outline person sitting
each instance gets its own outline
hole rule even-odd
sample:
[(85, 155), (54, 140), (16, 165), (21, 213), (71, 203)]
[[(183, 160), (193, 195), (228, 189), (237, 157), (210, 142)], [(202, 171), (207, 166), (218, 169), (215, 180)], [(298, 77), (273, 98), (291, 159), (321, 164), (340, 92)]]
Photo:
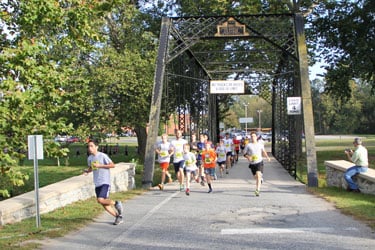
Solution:
[(353, 142), (355, 149), (354, 151), (350, 149), (345, 149), (345, 153), (347, 156), (349, 161), (353, 162), (355, 165), (347, 169), (344, 175), (344, 177), (348, 185), (347, 190), (347, 191), (352, 192), (360, 192), (360, 190), (358, 186), (354, 181), (352, 178), (354, 175), (365, 172), (368, 170), (368, 152), (366, 148), (362, 145), (362, 141), (361, 138), (355, 138)]

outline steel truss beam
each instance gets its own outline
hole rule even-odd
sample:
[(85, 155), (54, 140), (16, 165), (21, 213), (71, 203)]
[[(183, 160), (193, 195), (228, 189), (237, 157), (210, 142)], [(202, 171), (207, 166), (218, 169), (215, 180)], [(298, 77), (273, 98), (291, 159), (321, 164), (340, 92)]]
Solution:
[[(274, 15), (250, 15), (207, 17), (187, 17), (163, 18), (160, 39), (160, 44), (155, 75), (155, 79), (152, 105), (150, 115), (149, 135), (147, 141), (145, 166), (153, 166), (154, 159), (151, 147), (155, 142), (159, 120), (157, 116), (160, 112), (160, 104), (159, 99), (166, 98), (173, 101), (178, 114), (179, 128), (187, 131), (185, 115), (188, 112), (198, 131), (208, 130), (214, 142), (218, 131), (218, 96), (209, 94), (209, 80), (243, 79), (246, 83), (246, 89), (272, 103), (273, 109), (273, 140), (272, 153), (293, 176), (297, 177), (297, 161), (301, 158), (302, 150), (302, 130), (305, 130), (306, 142), (308, 177), (309, 186), (317, 186), (317, 172), (313, 123), (312, 114), (310, 88), (308, 80), (308, 74), (306, 48), (304, 37), (302, 16), (298, 14), (276, 14)], [(291, 116), (287, 114), (286, 99), (295, 96), (301, 96), (303, 101), (303, 116)], [(163, 84), (168, 90), (169, 96), (162, 96)], [(178, 96), (172, 93), (183, 89), (183, 94)], [(242, 31), (231, 33), (233, 27)], [(169, 77), (164, 79), (166, 71)], [(150, 179), (143, 182), (148, 184)], [(232, 27), (226, 26), (235, 23)]]

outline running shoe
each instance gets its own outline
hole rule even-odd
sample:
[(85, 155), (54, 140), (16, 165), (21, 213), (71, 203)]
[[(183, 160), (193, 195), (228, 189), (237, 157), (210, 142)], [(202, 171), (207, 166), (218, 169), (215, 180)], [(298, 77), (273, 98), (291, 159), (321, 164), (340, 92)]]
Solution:
[(188, 187), (185, 192), (185, 193), (188, 197), (190, 194), (190, 189)]
[(162, 184), (158, 184), (159, 189), (162, 190), (164, 189), (164, 185)]
[(180, 191), (184, 191), (185, 188), (184, 185), (180, 185)]
[(115, 201), (115, 207), (118, 213), (118, 215), (122, 215), (123, 209), (122, 203), (119, 201)]
[(205, 182), (203, 180), (200, 182), (201, 186), (205, 186)]
[(260, 194), (260, 193), (257, 189), (255, 192), (255, 196), (259, 196)]
[(208, 193), (211, 193), (213, 191), (211, 187), (208, 191)]
[(118, 217), (117, 215), (113, 224), (114, 225), (118, 225), (122, 223), (123, 223), (123, 219), (121, 215), (118, 215)]

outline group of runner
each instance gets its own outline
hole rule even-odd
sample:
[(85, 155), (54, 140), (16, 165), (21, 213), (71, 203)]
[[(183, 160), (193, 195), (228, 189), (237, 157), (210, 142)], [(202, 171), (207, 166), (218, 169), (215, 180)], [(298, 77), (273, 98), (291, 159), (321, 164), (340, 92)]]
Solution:
[(190, 195), (190, 182), (194, 180), (204, 186), (207, 184), (209, 193), (213, 192), (212, 185), (212, 181), (218, 178), (215, 170), (217, 165), (219, 167), (220, 177), (224, 177), (224, 172), (229, 175), (229, 171), (238, 160), (238, 156), (242, 147), (244, 155), (249, 161), (249, 166), (256, 181), (256, 186), (255, 195), (259, 197), (260, 187), (262, 182), (263, 162), (263, 155), (269, 160), (267, 153), (264, 148), (264, 144), (257, 141), (257, 134), (251, 133), (250, 143), (247, 143), (246, 146), (240, 147), (244, 141), (239, 138), (231, 138), (229, 133), (226, 133), (224, 138), (220, 138), (219, 143), (215, 146), (209, 139), (207, 134), (201, 134), (199, 142), (196, 139), (196, 134), (192, 134), (190, 142), (182, 138), (182, 131), (177, 130), (175, 139), (169, 142), (167, 133), (161, 136), (161, 141), (157, 143), (155, 151), (158, 156), (158, 161), (162, 170), (161, 183), (157, 185), (162, 191), (166, 182), (166, 177), (168, 177), (168, 182), (173, 182), (171, 175), (168, 170), (172, 157), (175, 173), (180, 187), (180, 191), (185, 191), (186, 195)]
[[(163, 134), (160, 141), (155, 148), (162, 171), (161, 182), (158, 186), (162, 191), (167, 177), (169, 182), (173, 181), (171, 175), (168, 170), (171, 158), (173, 155), (173, 164), (177, 179), (180, 185), (180, 191), (185, 191), (186, 195), (190, 195), (190, 184), (191, 178), (203, 186), (208, 185), (208, 193), (213, 192), (212, 185), (212, 181), (217, 177), (215, 171), (217, 164), (220, 168), (220, 175), (222, 178), (224, 170), (227, 175), (234, 162), (238, 160), (239, 149), (240, 145), (231, 138), (228, 133), (220, 141), (216, 148), (205, 133), (200, 135), (200, 140), (196, 142), (196, 136), (194, 133), (190, 143), (186, 140), (182, 138), (182, 132), (178, 129), (175, 139), (169, 142), (167, 134)], [(95, 186), (95, 191), (98, 203), (102, 205), (105, 210), (115, 218), (114, 225), (122, 224), (123, 220), (122, 214), (123, 209), (122, 202), (109, 199), (110, 187), (110, 169), (115, 167), (115, 165), (108, 155), (99, 151), (99, 145), (98, 141), (90, 140), (88, 143), (88, 151), (89, 155), (87, 161), (88, 168), (83, 171), (84, 176), (92, 172)], [(251, 142), (246, 145), (243, 150), (244, 156), (250, 162), (249, 166), (256, 180), (256, 186), (255, 195), (259, 197), (260, 186), (262, 182), (263, 162), (262, 153), (269, 159), (262, 143), (258, 143), (256, 133), (251, 133)]]

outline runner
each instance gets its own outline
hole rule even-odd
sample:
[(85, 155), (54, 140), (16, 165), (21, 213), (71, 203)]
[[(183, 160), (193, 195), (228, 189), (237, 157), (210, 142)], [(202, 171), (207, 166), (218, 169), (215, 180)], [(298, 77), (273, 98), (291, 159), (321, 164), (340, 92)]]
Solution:
[(110, 187), (110, 169), (115, 167), (115, 165), (108, 155), (99, 151), (98, 150), (99, 145), (98, 141), (94, 140), (89, 140), (87, 146), (89, 155), (87, 160), (88, 168), (84, 172), (85, 175), (93, 171), (93, 178), (95, 186), (95, 191), (97, 198), (97, 202), (102, 205), (105, 210), (110, 214), (115, 217), (114, 225), (117, 225), (123, 222), (122, 213), (122, 203), (119, 201), (114, 201), (109, 199)]
[(242, 139), (241, 136), (237, 135), (233, 140), (234, 146), (234, 161), (237, 163), (238, 162), (238, 158), (240, 149), (241, 139)]
[(160, 190), (163, 190), (166, 177), (167, 176), (168, 177), (168, 181), (169, 183), (173, 182), (171, 175), (168, 170), (170, 164), (170, 160), (171, 154), (168, 152), (170, 148), (170, 142), (168, 142), (168, 135), (163, 133), (161, 137), (162, 141), (158, 143), (156, 148), (155, 151), (157, 153), (158, 157), (158, 161), (160, 165), (162, 172), (161, 178), (161, 182), (158, 186)]
[(206, 143), (205, 145), (205, 149), (202, 153), (202, 158), (204, 169), (205, 174), (207, 183), (209, 188), (208, 193), (210, 193), (213, 191), (212, 188), (212, 178), (214, 178), (215, 174), (215, 170), (217, 158), (216, 152), (211, 147), (211, 143)]
[(264, 148), (264, 144), (259, 143), (257, 140), (257, 136), (255, 132), (251, 132), (250, 137), (251, 135), (251, 142), (247, 144), (244, 150), (244, 157), (248, 159), (250, 163), (249, 166), (254, 177), (256, 181), (256, 185), (255, 196), (259, 196), (260, 192), (260, 188), (262, 183), (263, 169), (264, 164), (263, 162), (262, 153), (270, 162), (270, 158), (269, 158), (267, 153)]
[(180, 191), (184, 191), (184, 162), (183, 153), (184, 151), (182, 146), (188, 143), (185, 139), (182, 138), (182, 131), (178, 130), (176, 132), (176, 139), (172, 141), (171, 142), (169, 153), (172, 155), (173, 153), (173, 162), (175, 173), (180, 185)]
[(183, 156), (185, 163), (185, 168), (184, 168), (186, 176), (186, 189), (185, 191), (186, 195), (190, 195), (190, 181), (192, 173), (193, 172), (194, 172), (198, 169), (196, 165), (196, 157), (194, 153), (192, 152), (190, 152), (190, 146), (189, 144), (185, 144), (184, 147), (184, 156)]
[(228, 132), (225, 134), (225, 138), (223, 139), (225, 147), (226, 147), (226, 174), (229, 174), (229, 169), (231, 168), (232, 164), (232, 157), (233, 145), (234, 147), (233, 141)]
[(226, 147), (225, 147), (223, 139), (220, 139), (219, 145), (218, 145), (216, 149), (217, 157), (217, 161), (219, 168), (220, 173), (220, 177), (223, 177), (224, 169), (225, 171), (226, 159)]
[[(196, 178), (196, 182), (200, 182), (200, 183), (203, 187), (205, 184), (204, 169), (202, 161), (202, 153), (205, 148), (205, 135), (203, 134), (200, 135), (200, 140), (197, 144), (197, 161), (198, 173), (198, 177)], [(200, 179), (199, 181), (199, 177), (200, 175)]]

